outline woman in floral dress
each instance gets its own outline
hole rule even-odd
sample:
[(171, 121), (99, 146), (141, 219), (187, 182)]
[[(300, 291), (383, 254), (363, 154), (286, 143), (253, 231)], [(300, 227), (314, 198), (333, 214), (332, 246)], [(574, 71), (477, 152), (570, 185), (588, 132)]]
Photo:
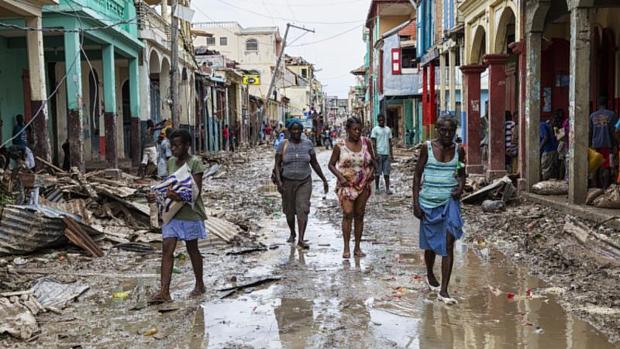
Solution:
[(336, 177), (338, 181), (336, 190), (343, 213), (342, 227), (344, 243), (343, 258), (350, 258), (350, 249), (349, 245), (351, 234), (352, 226), (354, 222), (354, 235), (355, 239), (354, 256), (359, 257), (365, 256), (360, 247), (360, 243), (362, 236), (366, 203), (371, 193), (371, 188), (374, 178), (374, 154), (371, 143), (366, 137), (362, 137), (362, 126), (359, 118), (354, 117), (347, 119), (346, 128), (347, 135), (345, 139), (335, 145), (329, 164), (329, 169)]

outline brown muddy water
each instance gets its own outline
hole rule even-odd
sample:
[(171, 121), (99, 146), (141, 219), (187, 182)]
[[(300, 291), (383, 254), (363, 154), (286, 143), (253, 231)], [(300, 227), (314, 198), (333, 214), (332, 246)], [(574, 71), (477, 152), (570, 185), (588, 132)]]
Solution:
[[(97, 271), (108, 275), (85, 279), (92, 289), (59, 315), (46, 313), (39, 318), (43, 333), (31, 343), (7, 341), (12, 348), (310, 348), (619, 348), (591, 326), (563, 311), (555, 299), (562, 290), (553, 288), (528, 275), (527, 270), (514, 265), (496, 251), (483, 246), (472, 247), (457, 243), (450, 292), (460, 303), (451, 307), (440, 303), (425, 285), (423, 255), (417, 246), (417, 222), (412, 216), (408, 199), (397, 196), (373, 195), (368, 205), (365, 233), (362, 246), (368, 256), (361, 259), (342, 260), (342, 239), (338, 223), (340, 212), (333, 191), (324, 200), (320, 182), (314, 182), (313, 209), (306, 237), (311, 247), (309, 251), (300, 251), (285, 242), (289, 232), (284, 217), (278, 213), (262, 219), (261, 242), (276, 249), (235, 256), (225, 254), (234, 248), (211, 238), (199, 244), (205, 259), (205, 280), (208, 290), (203, 300), (188, 299), (194, 280), (188, 258), (181, 258), (184, 247), (179, 244), (171, 288), (175, 303), (155, 307), (146, 305), (146, 296), (158, 286), (159, 253), (139, 257), (129, 252), (112, 251), (106, 257), (87, 263), (75, 263), (72, 270), (61, 265), (50, 265), (50, 272), (69, 281), (74, 278), (70, 273)], [(244, 290), (226, 298), (217, 289), (274, 275), (282, 279)], [(114, 300), (111, 296), (115, 291), (131, 291), (127, 300)], [(259, 194), (274, 199), (273, 187), (263, 186)], [(326, 172), (329, 152), (319, 152), (319, 159)], [(271, 161), (252, 165), (268, 168)], [(439, 258), (435, 270), (439, 276), (440, 264)], [(333, 189), (334, 177), (328, 175)]]
[[(514, 265), (497, 251), (478, 247), (474, 249), (460, 243), (456, 245), (454, 270), (449, 291), (460, 303), (451, 307), (436, 301), (436, 295), (428, 290), (424, 282), (425, 270), (422, 253), (417, 247), (417, 223), (406, 206), (394, 207), (388, 197), (380, 194), (373, 197), (369, 205), (363, 248), (368, 256), (361, 259), (342, 260), (342, 240), (339, 227), (316, 216), (339, 215), (334, 193), (330, 193), (325, 201), (319, 192), (320, 182), (314, 181), (313, 211), (321, 214), (312, 214), (306, 237), (311, 245), (309, 251), (300, 251), (282, 242), (289, 236), (285, 218), (261, 222), (268, 237), (263, 243), (280, 245), (279, 249), (265, 252), (251, 262), (261, 267), (251, 268), (248, 273), (257, 276), (280, 275), (283, 280), (232, 298), (205, 302), (197, 313), (195, 323), (193, 348), (526, 348), (618, 348), (590, 325), (566, 313), (556, 301), (556, 295), (563, 290), (548, 287), (540, 280), (528, 275), (527, 270)], [(440, 258), (434, 268), (439, 276)], [(325, 164), (326, 152), (318, 155)]]

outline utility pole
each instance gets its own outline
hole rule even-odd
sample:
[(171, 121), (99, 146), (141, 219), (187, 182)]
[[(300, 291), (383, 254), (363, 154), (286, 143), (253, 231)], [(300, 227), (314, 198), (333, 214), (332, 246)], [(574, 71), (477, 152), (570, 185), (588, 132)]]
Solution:
[(282, 47), (279, 54), (274, 72), (271, 79), (268, 91), (266, 98), (266, 105), (261, 114), (261, 118), (260, 122), (261, 126), (264, 120), (264, 116), (266, 108), (267, 108), (272, 97), (273, 91), (277, 77), (279, 69), (284, 53), (286, 47), (288, 34), (291, 27), (295, 28), (309, 32), (315, 33), (315, 31), (302, 27), (297, 26), (289, 23), (287, 25), (284, 36), (283, 41)]
[(172, 0), (171, 11), (171, 67), (170, 74), (171, 102), (171, 112), (173, 127), (177, 129), (180, 125), (179, 112), (179, 102), (178, 79), (178, 19), (176, 16), (176, 12), (178, 4), (178, 0)]

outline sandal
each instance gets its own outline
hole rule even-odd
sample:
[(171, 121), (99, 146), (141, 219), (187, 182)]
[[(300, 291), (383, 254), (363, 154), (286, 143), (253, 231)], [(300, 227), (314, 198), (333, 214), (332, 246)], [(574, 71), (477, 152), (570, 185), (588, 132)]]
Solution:
[(425, 278), (426, 283), (430, 290), (434, 292), (439, 292), (441, 286), (435, 286), (431, 285), (428, 279), (428, 278), (429, 277)]
[(442, 295), (438, 293), (438, 300), (446, 304), (447, 305), (454, 305), (458, 303), (459, 302), (455, 299), (451, 297), (446, 297), (440, 296)]
[(348, 251), (346, 252), (344, 252), (343, 255), (343, 259), (349, 259), (350, 257), (350, 252)]
[(307, 250), (311, 247), (306, 243), (302, 241), (300, 241), (299, 243), (298, 241), (297, 247), (298, 249)]
[(172, 301), (172, 299), (166, 299), (162, 297), (160, 293), (158, 293), (156, 294), (151, 296), (147, 302), (147, 304), (151, 305), (155, 305), (167, 303), (171, 303)]
[(355, 251), (354, 254), (354, 256), (358, 258), (362, 258), (366, 256), (366, 254), (361, 251)]

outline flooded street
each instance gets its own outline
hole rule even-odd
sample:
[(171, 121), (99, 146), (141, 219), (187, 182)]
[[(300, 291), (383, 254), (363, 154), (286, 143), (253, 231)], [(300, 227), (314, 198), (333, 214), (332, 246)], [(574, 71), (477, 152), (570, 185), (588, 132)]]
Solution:
[[(213, 178), (205, 182), (206, 207), (213, 226), (216, 219), (234, 223), (243, 228), (232, 243), (226, 243), (214, 230), (199, 246), (204, 257), (206, 293), (200, 300), (188, 297), (194, 282), (192, 268), (183, 243), (177, 246), (171, 289), (174, 303), (149, 306), (145, 300), (159, 287), (160, 244), (151, 242), (151, 251), (135, 252), (110, 247), (103, 258), (91, 259), (74, 252), (47, 251), (27, 257), (26, 264), (6, 267), (10, 280), (27, 284), (43, 275), (62, 282), (84, 284), (90, 288), (58, 313), (46, 312), (37, 316), (41, 331), (28, 342), (0, 336), (0, 347), (15, 348), (328, 348), (617, 348), (606, 335), (564, 310), (560, 304), (565, 288), (553, 287), (530, 275), (525, 268), (513, 264), (490, 244), (457, 244), (450, 293), (459, 303), (450, 307), (440, 302), (426, 286), (423, 253), (418, 247), (417, 221), (411, 213), (409, 190), (401, 165), (394, 166), (394, 195), (374, 194), (368, 202), (362, 248), (368, 256), (346, 260), (342, 258), (341, 214), (333, 188), (335, 181), (326, 164), (331, 152), (318, 150), (318, 157), (330, 183), (330, 193), (324, 198), (321, 183), (315, 179), (310, 219), (306, 236), (311, 249), (302, 251), (285, 242), (289, 234), (285, 218), (280, 211), (279, 195), (269, 180), (273, 152), (262, 150), (246, 155), (246, 161), (228, 161)], [(616, 308), (592, 307), (597, 311), (612, 311)], [(606, 319), (615, 319), (619, 314), (605, 313)], [(435, 267), (436, 274), (441, 273), (439, 257)], [(465, 235), (472, 233), (467, 225)], [(476, 231), (477, 235), (493, 233)]]
[[(237, 297), (205, 302), (201, 307), (202, 314), (197, 315), (204, 328), (196, 328), (206, 348), (543, 348), (615, 348), (606, 338), (589, 325), (565, 313), (555, 300), (555, 290), (509, 262), (498, 252), (486, 249), (479, 253), (462, 244), (457, 244), (451, 293), (460, 301), (458, 305), (448, 306), (436, 301), (436, 295), (428, 291), (424, 281), (425, 271), (422, 252), (417, 248), (417, 222), (410, 212), (408, 203), (397, 196), (373, 195), (368, 205), (363, 246), (368, 257), (342, 260), (342, 239), (339, 226), (335, 225), (340, 216), (336, 198), (332, 191), (325, 200), (315, 179), (312, 202), (313, 210), (306, 235), (311, 250), (301, 251), (284, 242), (289, 233), (284, 217), (268, 219), (259, 224), (264, 227), (264, 244), (281, 246), (256, 256), (243, 258), (243, 263), (257, 266), (246, 273), (256, 277), (278, 275), (282, 280)], [(319, 160), (325, 170), (329, 152), (320, 152)], [(332, 189), (335, 178), (329, 176)]]

